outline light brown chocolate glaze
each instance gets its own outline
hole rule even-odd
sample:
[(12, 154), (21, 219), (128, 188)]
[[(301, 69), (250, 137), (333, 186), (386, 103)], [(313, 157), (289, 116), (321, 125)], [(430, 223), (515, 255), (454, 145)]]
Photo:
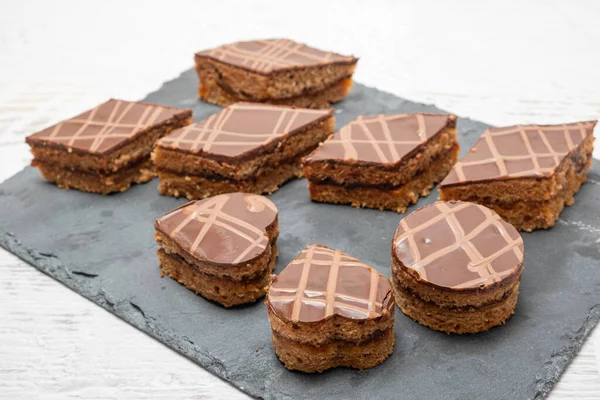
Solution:
[(198, 201), (193, 201), (173, 210), (158, 218), (155, 222), (155, 228), (172, 239), (186, 253), (199, 261), (219, 265), (236, 265), (250, 261), (261, 255), (266, 249), (269, 244), (268, 228), (277, 222), (277, 210), (274, 204), (268, 199), (260, 195), (237, 193), (229, 193)]
[(316, 110), (282, 106), (240, 102), (230, 106), (199, 123), (189, 125), (159, 140), (157, 145), (163, 148), (201, 155), (205, 157), (232, 162), (243, 160), (275, 147), (285, 138), (308, 127), (332, 116), (333, 110)]
[(315, 244), (307, 247), (276, 277), (267, 294), (267, 306), (281, 319), (285, 321), (310, 323), (324, 321), (336, 315), (353, 320), (366, 320), (378, 318), (385, 314), (393, 313), (394, 301), (389, 280), (373, 268), (342, 252), (322, 245)]
[(119, 148), (151, 129), (175, 119), (179, 120), (191, 117), (192, 113), (190, 109), (175, 108), (166, 106), (111, 99), (106, 102), (77, 116), (59, 123), (27, 137), (26, 142), (31, 145), (41, 145), (57, 147), (77, 152), (97, 154), (106, 154)]
[(440, 201), (418, 209), (402, 220), (395, 233), (392, 243), (392, 254), (417, 281), (433, 285), (439, 288), (459, 291), (482, 290), (510, 283), (519, 277), (523, 267), (524, 257), (524, 246), (522, 238), (514, 227), (500, 218), (495, 212), (485, 207), (471, 203), (458, 201), (444, 202)]
[(272, 72), (337, 64), (354, 64), (359, 59), (349, 56), (345, 56), (330, 52), (326, 52), (286, 39), (269, 39), (238, 42), (203, 51), (196, 53), (196, 58), (209, 58), (233, 66), (264, 75), (268, 75)]
[(464, 158), (457, 162), (453, 169), (440, 185), (442, 187), (474, 182), (479, 182), (523, 178), (545, 178), (551, 176), (559, 165), (588, 137), (593, 135), (593, 131), (597, 121), (587, 121), (560, 125), (520, 125), (498, 128), (490, 128), (486, 130), (478, 141)]
[(413, 155), (429, 140), (439, 133), (445, 128), (456, 124), (456, 117), (452, 115), (428, 114), (416, 113), (418, 114), (408, 114), (361, 116), (347, 124), (312, 153), (304, 159), (306, 163), (322, 160), (363, 164), (389, 164), (394, 165)]

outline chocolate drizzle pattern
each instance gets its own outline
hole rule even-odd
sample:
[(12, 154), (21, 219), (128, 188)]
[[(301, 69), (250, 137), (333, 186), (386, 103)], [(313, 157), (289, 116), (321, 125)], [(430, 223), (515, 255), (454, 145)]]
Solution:
[(514, 227), (503, 220), (494, 211), (482, 206), (466, 202), (437, 202), (417, 210), (402, 220), (394, 236), (393, 249), (397, 258), (407, 268), (417, 273), (420, 279), (438, 286), (454, 289), (486, 288), (517, 273), (522, 266), (524, 258), (524, 245), (521, 237)]
[(269, 244), (269, 239), (266, 229), (276, 221), (277, 215), (277, 210), (274, 204), (268, 199), (260, 195), (237, 193), (229, 193), (198, 201), (193, 201), (162, 216), (156, 220), (155, 227), (173, 240), (185, 251), (192, 256), (200, 260), (220, 264), (237, 264), (249, 261), (263, 253)]
[(161, 124), (170, 119), (179, 115), (187, 114), (191, 115), (191, 110), (174, 108), (163, 106), (112, 99), (71, 119), (66, 120), (44, 130), (32, 135), (27, 138), (28, 143), (51, 143), (91, 153), (105, 153), (115, 148), (153, 126)]
[(361, 116), (347, 124), (343, 128), (308, 157), (307, 161), (331, 159), (349, 161), (359, 161), (373, 163), (394, 163), (398, 162), (415, 150), (418, 146), (422, 145), (438, 133), (452, 121), (456, 119), (454, 115), (419, 114), (408, 114)]
[(394, 305), (389, 280), (371, 267), (344, 253), (321, 245), (310, 245), (303, 250), (277, 277), (269, 290), (268, 303), (273, 311), (281, 318), (295, 322), (318, 322), (337, 314), (352, 319), (370, 319), (380, 317)]
[(196, 123), (175, 131), (170, 135), (161, 139), (158, 143), (159, 147), (176, 149), (194, 153), (207, 153), (235, 157), (265, 145), (286, 135), (332, 116), (332, 110), (317, 110), (249, 103), (236, 103), (213, 115), (200, 123)]
[(318, 66), (339, 63), (354, 63), (358, 60), (353, 57), (348, 57), (330, 52), (324, 52), (287, 39), (271, 39), (267, 40), (261, 40), (241, 42), (225, 45), (209, 50), (198, 52), (196, 56), (203, 56), (212, 58), (225, 63), (240, 67), (263, 74), (268, 74), (275, 71), (304, 67)]
[(463, 159), (456, 163), (453, 169), (443, 182), (441, 186), (468, 182), (525, 177), (549, 177), (566, 156), (580, 145), (583, 140), (592, 135), (596, 121), (589, 121), (560, 125), (519, 125), (501, 128), (490, 128), (484, 132), (480, 139)]

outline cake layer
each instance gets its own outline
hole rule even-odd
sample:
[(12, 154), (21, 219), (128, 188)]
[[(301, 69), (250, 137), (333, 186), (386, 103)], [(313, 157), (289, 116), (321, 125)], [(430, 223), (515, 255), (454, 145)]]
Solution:
[[(352, 78), (345, 78), (319, 91), (286, 98), (276, 99), (266, 99), (259, 101), (263, 103), (315, 109), (325, 108), (340, 101), (349, 94), (353, 83)], [(219, 105), (225, 107), (231, 104), (242, 101), (257, 102), (257, 100), (246, 97), (238, 97), (223, 87), (216, 81), (206, 81), (201, 81), (198, 90), (198, 94), (199, 98), (207, 102)]]
[(450, 152), (453, 148), (457, 148), (456, 129), (456, 119), (448, 119), (448, 126), (443, 128), (421, 145), (415, 146), (413, 150), (396, 161), (388, 163), (377, 163), (351, 159), (351, 160), (328, 158), (315, 158), (312, 154), (306, 157), (303, 165), (304, 173), (307, 179), (313, 182), (318, 182), (349, 186), (367, 186), (371, 187), (381, 185), (389, 188), (409, 182), (419, 172), (427, 169), (442, 155)]
[(335, 315), (328, 319), (317, 323), (296, 322), (291, 324), (287, 321), (279, 317), (267, 302), (267, 307), (268, 315), (272, 330), (282, 337), (295, 342), (317, 346), (324, 345), (334, 341), (340, 341), (360, 343), (370, 340), (377, 332), (381, 332), (393, 328), (394, 318), (393, 310), (377, 318), (368, 319), (361, 322), (357, 328), (357, 321), (350, 319)]
[(157, 174), (160, 179), (158, 190), (162, 194), (177, 197), (185, 197), (189, 199), (201, 199), (225, 193), (239, 192), (259, 194), (269, 194), (274, 192), (284, 183), (294, 178), (302, 177), (301, 157), (288, 163), (281, 164), (274, 168), (266, 168), (260, 171), (259, 175), (245, 180), (236, 180), (223, 178), (216, 176), (207, 177), (194, 175), (181, 175), (168, 171), (157, 169)]
[(456, 145), (451, 150), (430, 163), (427, 169), (419, 173), (406, 183), (397, 187), (379, 187), (343, 186), (334, 184), (309, 181), (310, 196), (312, 200), (319, 202), (342, 204), (350, 204), (355, 207), (362, 207), (401, 212), (405, 212), (407, 207), (415, 203), (420, 196), (427, 196), (435, 183), (443, 179), (451, 169), (458, 157), (458, 146)]
[(587, 181), (587, 168), (570, 177), (558, 194), (548, 200), (540, 201), (519, 201), (507, 204), (490, 201), (481, 201), (478, 199), (471, 200), (492, 209), (496, 212), (504, 219), (520, 230), (531, 232), (536, 229), (545, 229), (554, 226), (565, 206), (572, 206), (575, 202), (575, 194), (579, 191), (580, 185)]
[(175, 254), (167, 254), (164, 249), (159, 249), (157, 253), (162, 275), (168, 275), (194, 292), (210, 300), (215, 301), (227, 307), (254, 302), (265, 295), (265, 289), (269, 282), (270, 276), (274, 269), (277, 256), (276, 248), (270, 253), (270, 259), (263, 269), (261, 274), (252, 279), (239, 281), (229, 279), (201, 272), (196, 266), (187, 262), (181, 257)]
[(273, 332), (272, 339), (275, 352), (287, 369), (301, 371), (310, 373), (315, 372), (321, 372), (328, 369), (338, 367), (348, 367), (362, 369), (371, 368), (381, 363), (392, 354), (395, 340), (393, 328), (381, 332), (380, 336), (372, 340), (358, 344), (342, 341), (335, 341), (319, 346), (300, 343), (290, 340)]
[(499, 301), (480, 307), (466, 307), (461, 309), (441, 307), (433, 302), (424, 301), (419, 296), (402, 289), (398, 284), (394, 285), (396, 303), (403, 313), (419, 323), (432, 329), (449, 333), (463, 334), (468, 333), (474, 333), (486, 331), (495, 326), (501, 325), (513, 314), (518, 300), (519, 282), (517, 281)]
[[(316, 116), (315, 120), (305, 126), (299, 125), (299, 129), (293, 130), (286, 134), (271, 139), (265, 145), (263, 136), (252, 148), (248, 143), (248, 150), (239, 155), (227, 156), (223, 154), (214, 154), (203, 151), (193, 152), (178, 143), (174, 143), (177, 139), (176, 134), (159, 142), (153, 154), (153, 160), (158, 170), (162, 170), (181, 175), (198, 175), (203, 176), (218, 175), (224, 178), (239, 180), (248, 179), (257, 175), (264, 169), (277, 166), (290, 160), (306, 154), (315, 148), (333, 132), (335, 125), (335, 119), (330, 112), (324, 112)], [(214, 144), (211, 151), (218, 151)], [(223, 144), (232, 142), (226, 142), (224, 137)]]
[(141, 160), (136, 163), (120, 169), (116, 172), (107, 174), (105, 173), (97, 173), (68, 168), (41, 160), (34, 159), (30, 165), (39, 169), (43, 177), (49, 181), (64, 189), (75, 189), (86, 192), (103, 194), (107, 194), (115, 192), (122, 192), (126, 190), (134, 183), (144, 183), (149, 181), (154, 177), (153, 166), (148, 156), (146, 159)]
[(235, 43), (196, 53), (195, 58), (197, 72), (201, 83), (216, 82), (225, 87), (237, 98), (260, 101), (271, 99), (280, 99), (300, 96), (310, 92), (320, 91), (345, 78), (352, 76), (358, 59), (316, 49), (285, 39), (273, 39)]
[(393, 252), (392, 257), (392, 282), (397, 289), (409, 293), (416, 293), (423, 301), (435, 304), (440, 307), (451, 309), (456, 309), (474, 307), (482, 307), (499, 302), (506, 297), (508, 293), (512, 290), (514, 283), (520, 280), (523, 267), (521, 266), (519, 270), (508, 278), (494, 285), (483, 288), (476, 287), (462, 290), (453, 290), (435, 286), (421, 280), (409, 269), (402, 266)]

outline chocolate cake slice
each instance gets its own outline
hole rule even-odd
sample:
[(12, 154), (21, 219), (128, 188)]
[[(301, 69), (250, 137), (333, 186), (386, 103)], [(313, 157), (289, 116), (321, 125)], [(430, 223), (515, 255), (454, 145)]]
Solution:
[(403, 213), (408, 206), (416, 202), (419, 196), (426, 196), (433, 185), (445, 177), (456, 161), (459, 148), (456, 137), (456, 117), (452, 115), (424, 114), (411, 114), (361, 116), (351, 122), (303, 160), (303, 173), (309, 181), (310, 198), (319, 202), (349, 204), (353, 206), (392, 210)]
[(517, 230), (488, 208), (468, 202), (437, 202), (414, 211), (401, 221), (392, 240), (392, 280), (397, 304), (404, 314), (423, 325), (443, 332), (460, 334), (481, 332), (502, 324), (513, 314), (517, 303), (521, 276), (524, 264), (524, 243)]
[(263, 296), (278, 255), (276, 241), (279, 233), (278, 214), (275, 205), (267, 198), (252, 194), (233, 193), (216, 196), (212, 198), (188, 203), (163, 215), (155, 221), (155, 239), (161, 247), (157, 252), (162, 275), (168, 275), (200, 295), (228, 307), (241, 304), (254, 302)]
[(333, 132), (336, 123), (331, 110), (318, 110), (250, 103), (235, 103), (205, 120), (174, 132), (158, 142), (153, 157), (156, 170), (160, 179), (159, 190), (162, 194), (191, 199), (198, 199), (228, 192), (271, 193), (286, 181), (302, 175), (300, 160)]
[(31, 166), (37, 167), (46, 179), (65, 189), (71, 188), (89, 192), (105, 194), (126, 190), (132, 183), (142, 183), (152, 179), (153, 175), (150, 154), (156, 141), (173, 130), (191, 124), (192, 110), (112, 99), (73, 118), (66, 120), (27, 137), (26, 142), (30, 145), (34, 158)]
[(352, 85), (352, 77), (358, 59), (350, 56), (343, 56), (335, 53), (321, 51), (287, 39), (270, 39), (239, 42), (195, 53), (196, 70), (199, 78), (199, 97), (205, 101), (224, 106), (240, 101), (269, 103), (310, 108), (324, 108), (340, 100), (347, 95)]
[(274, 350), (287, 369), (308, 372), (321, 372), (327, 369), (342, 366), (363, 369), (373, 367), (381, 363), (392, 353), (395, 340), (393, 328), (394, 322), (394, 300), (389, 280), (371, 267), (340, 251), (320, 245), (311, 245), (306, 248), (275, 278), (268, 291), (266, 304), (271, 325)]
[(574, 196), (578, 191), (582, 183), (587, 181), (586, 173), (591, 165), (594, 138), (593, 131), (597, 120), (558, 125), (519, 125), (500, 128), (488, 128), (464, 158), (460, 160), (439, 187), (441, 200), (454, 199), (475, 202), (493, 209), (503, 218), (520, 230), (528, 231), (552, 227), (558, 218), (565, 205), (569, 206), (574, 203)]

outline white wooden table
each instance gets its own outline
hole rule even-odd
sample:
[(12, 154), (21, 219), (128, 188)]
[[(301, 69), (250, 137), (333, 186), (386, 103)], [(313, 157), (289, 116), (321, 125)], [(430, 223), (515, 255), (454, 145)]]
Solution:
[[(31, 159), (22, 138), (28, 134), (112, 97), (137, 100), (191, 65), (193, 51), (236, 40), (267, 37), (289, 37), (321, 47), (361, 56), (355, 80), (413, 100), (432, 103), (455, 113), (495, 124), (559, 122), (600, 118), (600, 2), (491, 1), (427, 2), (389, 1), (368, 2), (343, 1), (249, 2), (193, 2), (126, 2), (24, 1), (0, 4), (0, 182), (17, 172)], [(137, 398), (164, 399), (247, 398), (242, 393), (6, 252), (0, 250), (0, 399), (130, 399)], [(549, 397), (554, 398), (600, 399), (600, 330), (595, 330)]]

